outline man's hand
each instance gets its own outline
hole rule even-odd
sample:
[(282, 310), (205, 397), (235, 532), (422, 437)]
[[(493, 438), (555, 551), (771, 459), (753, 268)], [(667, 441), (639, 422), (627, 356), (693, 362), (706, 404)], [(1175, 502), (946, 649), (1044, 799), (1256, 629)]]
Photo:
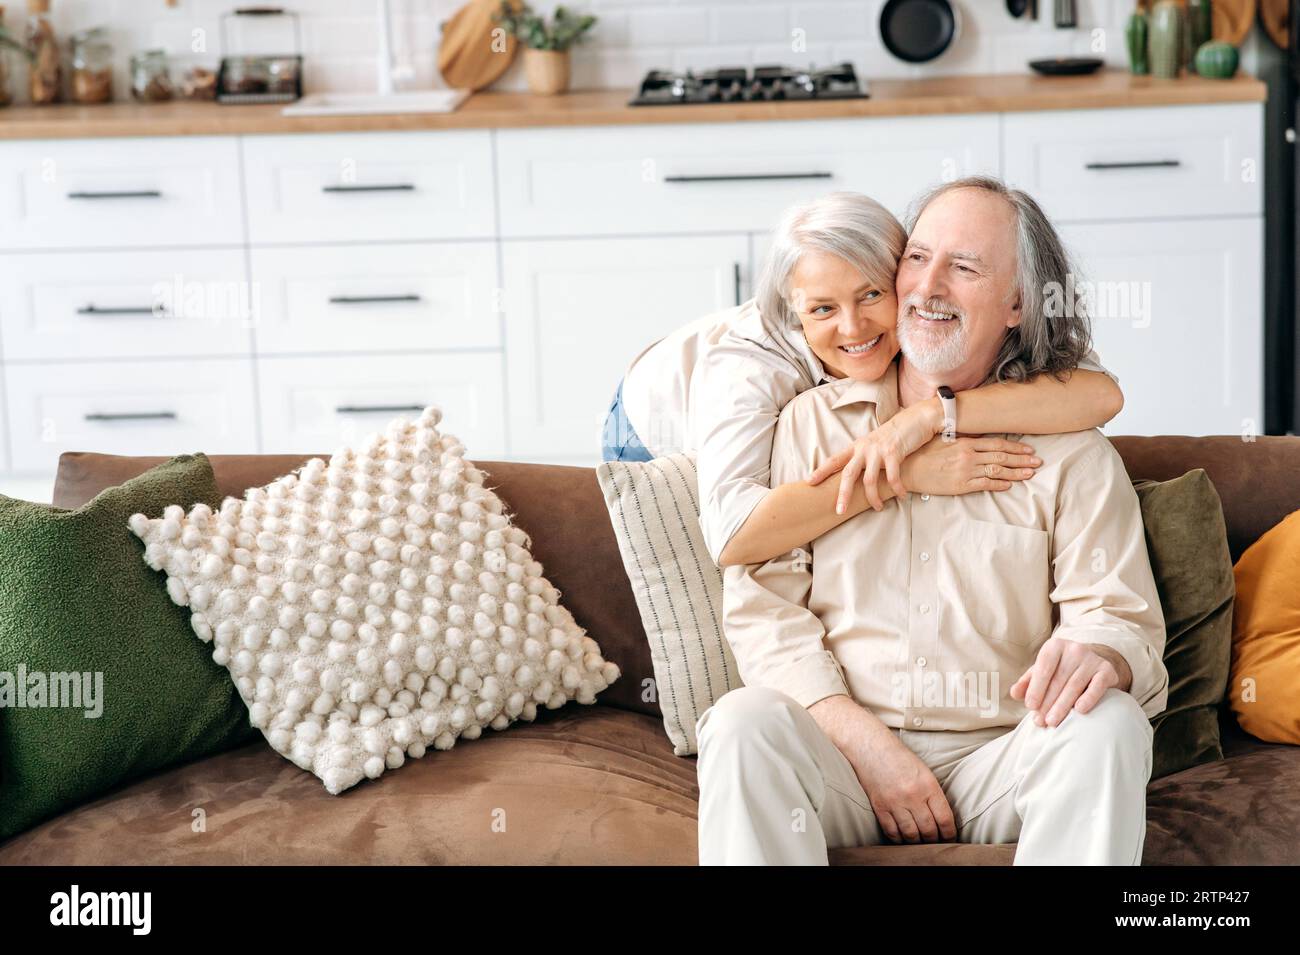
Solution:
[(1079, 642), (1053, 636), (1041, 647), (1034, 664), (1008, 690), (1013, 699), (1022, 699), (1029, 710), (1035, 714), (1035, 722), (1040, 726), (1056, 726), (1074, 709), (1086, 714), (1098, 703), (1107, 689), (1114, 687), (1126, 692), (1131, 688), (1132, 676), (1131, 670), (1121, 654), (1109, 647)]
[(908, 843), (937, 842), (955, 839), (957, 830), (951, 808), (933, 772), (873, 714), (844, 694), (823, 699), (809, 707), (810, 713), (850, 762), (867, 796), (882, 832), (890, 841)]

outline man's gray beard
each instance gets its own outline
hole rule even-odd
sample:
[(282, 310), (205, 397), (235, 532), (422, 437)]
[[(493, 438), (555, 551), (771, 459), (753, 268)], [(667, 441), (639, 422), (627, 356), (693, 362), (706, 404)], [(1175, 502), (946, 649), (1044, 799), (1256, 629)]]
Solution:
[(967, 361), (969, 350), (964, 319), (956, 318), (949, 320), (958, 326), (954, 329), (946, 329), (941, 333), (945, 336), (939, 345), (931, 345), (928, 340), (934, 334), (918, 327), (922, 320), (909, 314), (898, 318), (897, 335), (904, 358), (918, 370), (926, 374), (937, 374), (950, 371), (963, 365)]

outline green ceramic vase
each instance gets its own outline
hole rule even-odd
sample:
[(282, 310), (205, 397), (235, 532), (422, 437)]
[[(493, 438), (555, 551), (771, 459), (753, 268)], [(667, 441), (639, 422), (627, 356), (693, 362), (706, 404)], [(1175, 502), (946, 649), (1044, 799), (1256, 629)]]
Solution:
[(1150, 72), (1148, 53), (1148, 34), (1149, 26), (1147, 14), (1141, 10), (1137, 10), (1126, 21), (1125, 38), (1131, 74), (1144, 76)]
[(1161, 0), (1155, 6), (1150, 17), (1149, 40), (1149, 53), (1151, 73), (1154, 77), (1166, 79), (1178, 77), (1182, 61), (1184, 18), (1179, 0)]
[(1212, 37), (1212, 19), (1211, 0), (1187, 0), (1184, 27), (1184, 44), (1186, 51), (1185, 62), (1189, 69), (1195, 69), (1194, 61), (1195, 55), (1202, 45), (1210, 41)]
[(1236, 74), (1239, 63), (1239, 51), (1229, 43), (1218, 41), (1212, 41), (1199, 46), (1195, 56), (1195, 66), (1197, 73), (1204, 77), (1216, 79), (1230, 79)]

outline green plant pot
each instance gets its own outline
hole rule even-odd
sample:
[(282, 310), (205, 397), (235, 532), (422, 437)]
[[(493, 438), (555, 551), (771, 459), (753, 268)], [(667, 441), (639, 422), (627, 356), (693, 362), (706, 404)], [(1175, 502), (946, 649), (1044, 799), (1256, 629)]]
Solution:
[(1222, 41), (1210, 41), (1200, 46), (1195, 53), (1195, 66), (1197, 73), (1204, 77), (1216, 79), (1229, 79), (1235, 76), (1239, 63), (1239, 53), (1235, 46)]
[(1150, 71), (1148, 52), (1148, 39), (1149, 25), (1147, 13), (1139, 10), (1134, 12), (1128, 19), (1125, 26), (1125, 39), (1131, 73), (1135, 75), (1147, 75)]
[(1160, 0), (1153, 9), (1150, 18), (1149, 43), (1150, 66), (1153, 77), (1168, 79), (1178, 77), (1183, 60), (1183, 31), (1185, 24), (1181, 5), (1175, 0)]

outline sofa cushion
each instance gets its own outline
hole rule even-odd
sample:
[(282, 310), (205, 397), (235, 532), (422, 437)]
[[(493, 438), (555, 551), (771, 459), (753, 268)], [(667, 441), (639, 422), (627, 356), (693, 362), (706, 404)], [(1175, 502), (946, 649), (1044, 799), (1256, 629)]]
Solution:
[(1233, 635), (1229, 701), (1242, 728), (1262, 740), (1300, 745), (1300, 510), (1274, 527), (1249, 548), (1236, 565), (1237, 607)]
[(1204, 470), (1195, 469), (1175, 479), (1162, 482), (1140, 480), (1133, 483), (1140, 502), (1148, 550), (1164, 616), (1166, 632), (1163, 660), (1168, 672), (1168, 701), (1165, 710), (1151, 721), (1154, 728), (1152, 780), (1223, 756), (1219, 734), (1218, 710), (1226, 689), (1230, 657), (1234, 581), (1220, 501)]
[[(94, 705), (55, 708), (20, 705), (33, 700), (0, 700), (0, 838), (19, 832), (49, 815), (103, 792), (117, 783), (227, 749), (256, 735), (227, 672), (214, 664), (190, 633), (188, 611), (169, 600), (163, 577), (140, 562), (140, 546), (126, 526), (132, 512), (159, 513), (168, 505), (211, 504), (218, 499), (212, 471), (205, 455), (179, 455), (71, 510), (0, 497), (0, 684), (25, 672), (38, 685), (54, 686), (50, 674), (89, 674), (81, 687), (100, 697)], [(103, 711), (86, 719), (86, 709)]]
[(185, 864), (189, 865), (524, 864), (694, 865), (696, 861), (696, 787), (694, 762), (674, 757), (656, 718), (601, 705), (540, 711), (537, 720), (443, 751), (434, 751), (377, 783), (366, 782), (336, 797), (259, 742), (125, 788), (0, 845), (0, 865)]
[(199, 639), (213, 644), (213, 660), (229, 668), (251, 717), (275, 751), (319, 777), (333, 794), (425, 755), (427, 748), (449, 749), (461, 738), (472, 740), (573, 700), (587, 705), (620, 674), (559, 601), (559, 594), (528, 551), (529, 537), (511, 522), (499, 497), (483, 487), (484, 473), (466, 464), (459, 440), (438, 430), (442, 411), (430, 405), (414, 420), (403, 417), (325, 461), (312, 458), (302, 469), (222, 502), (218, 513), (202, 502), (186, 514), (180, 506), (168, 507), (161, 518), (132, 514), (129, 527), (145, 542), (144, 561), (169, 575), (167, 589), (177, 603), (194, 607), (190, 623)]
[(722, 628), (723, 579), (704, 542), (698, 518), (698, 482), (694, 452), (680, 452), (643, 462), (604, 462), (596, 470), (651, 651), (657, 693), (665, 728), (678, 756), (698, 753), (695, 727), (700, 715), (724, 694), (743, 685), (738, 667)]

